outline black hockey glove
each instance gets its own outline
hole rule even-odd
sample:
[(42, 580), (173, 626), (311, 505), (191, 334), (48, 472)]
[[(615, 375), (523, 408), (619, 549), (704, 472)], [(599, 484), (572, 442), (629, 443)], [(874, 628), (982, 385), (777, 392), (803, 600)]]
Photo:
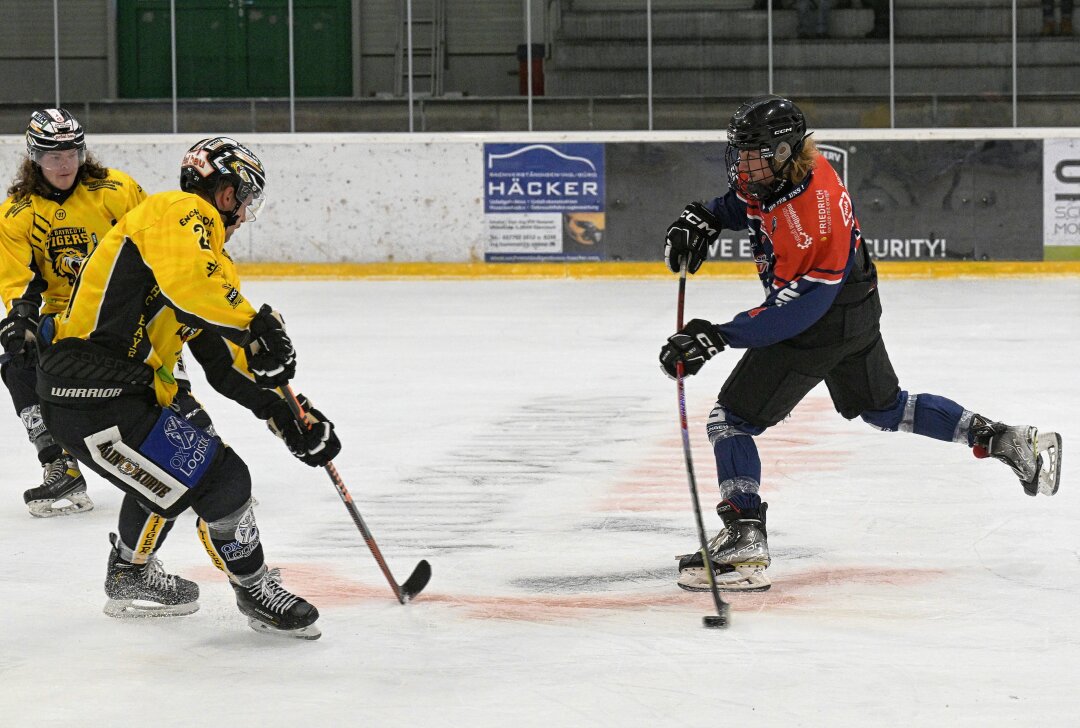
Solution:
[(295, 376), (296, 368), (295, 352), (291, 341), (285, 330), (283, 317), (264, 303), (249, 325), (250, 340), (246, 346), (248, 364), (256, 384), (264, 388), (277, 388), (285, 385)]
[(701, 202), (691, 202), (686, 207), (678, 219), (668, 228), (665, 245), (665, 263), (672, 272), (679, 273), (682, 258), (686, 260), (688, 273), (692, 274), (696, 272), (707, 258), (709, 246), (718, 239), (721, 228), (719, 221)]
[(336, 457), (341, 449), (341, 443), (334, 431), (334, 425), (318, 410), (312, 407), (310, 401), (301, 393), (297, 398), (305, 414), (309, 428), (301, 425), (293, 414), (287, 402), (283, 399), (271, 406), (267, 423), (271, 431), (285, 442), (292, 455), (311, 467), (323, 467)]
[(696, 374), (707, 360), (724, 350), (725, 344), (715, 325), (702, 319), (693, 319), (679, 332), (670, 337), (661, 350), (659, 358), (661, 367), (669, 378), (675, 379), (677, 375), (676, 366), (680, 360), (684, 365), (684, 375), (688, 376)]
[(13, 302), (11, 313), (0, 322), (0, 343), (5, 353), (5, 357), (17, 368), (32, 368), (37, 362), (37, 342), (36, 335), (39, 309), (34, 304), (23, 300), (17, 300)]

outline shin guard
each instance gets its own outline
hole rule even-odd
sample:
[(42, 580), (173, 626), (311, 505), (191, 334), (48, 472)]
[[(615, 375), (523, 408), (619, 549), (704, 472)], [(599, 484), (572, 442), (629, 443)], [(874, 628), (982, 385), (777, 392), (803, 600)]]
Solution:
[(249, 500), (236, 511), (220, 519), (208, 522), (200, 518), (198, 524), (200, 539), (215, 566), (223, 571), (232, 578), (238, 575), (250, 575), (260, 570), (265, 565), (259, 530), (255, 518), (252, 506), (252, 502)]
[(134, 496), (126, 495), (122, 503), (118, 523), (119, 540), (116, 545), (120, 558), (129, 563), (138, 565), (147, 563), (151, 557), (162, 545), (174, 523), (174, 519), (167, 519), (146, 509)]

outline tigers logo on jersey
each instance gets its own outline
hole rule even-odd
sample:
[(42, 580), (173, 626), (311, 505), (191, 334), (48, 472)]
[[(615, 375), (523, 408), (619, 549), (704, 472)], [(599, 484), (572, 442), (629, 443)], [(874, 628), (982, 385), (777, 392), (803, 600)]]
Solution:
[(63, 277), (73, 284), (83, 261), (88, 255), (91, 238), (84, 227), (62, 227), (52, 229), (46, 242), (46, 246), (54, 274), (58, 277)]

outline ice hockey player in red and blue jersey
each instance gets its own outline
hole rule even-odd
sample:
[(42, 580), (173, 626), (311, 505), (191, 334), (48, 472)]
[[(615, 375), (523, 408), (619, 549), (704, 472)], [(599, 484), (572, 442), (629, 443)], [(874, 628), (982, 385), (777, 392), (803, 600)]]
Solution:
[[(942, 396), (901, 390), (878, 327), (881, 313), (876, 269), (863, 240), (848, 190), (807, 133), (804, 115), (791, 100), (769, 95), (746, 101), (730, 119), (726, 157), (730, 191), (707, 204), (691, 202), (667, 231), (664, 260), (673, 272), (696, 273), (722, 229), (748, 231), (765, 297), (761, 303), (718, 325), (696, 318), (667, 340), (660, 353), (661, 368), (672, 378), (680, 361), (687, 376), (697, 373), (707, 360), (727, 348), (747, 349), (721, 389), (706, 428), (715, 453), (721, 497), (717, 510), (724, 526), (708, 547), (718, 586), (722, 591), (761, 591), (772, 585), (764, 573), (770, 562), (765, 521), (767, 504), (760, 501), (761, 463), (753, 437), (783, 420), (811, 389), (824, 380), (837, 411), (848, 420), (858, 417), (879, 430), (910, 432), (971, 447), (976, 457), (995, 457), (1011, 467), (1028, 495), (1056, 493), (1060, 478), (1061, 436), (1029, 426), (1009, 426), (975, 413)], [(678, 584), (691, 591), (710, 589), (701, 552), (680, 558)]]

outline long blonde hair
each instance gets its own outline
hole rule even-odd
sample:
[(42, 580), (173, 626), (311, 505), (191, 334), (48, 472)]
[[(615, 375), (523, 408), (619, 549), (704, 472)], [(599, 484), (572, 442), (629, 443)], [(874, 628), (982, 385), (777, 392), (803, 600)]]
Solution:
[(813, 139), (808, 136), (804, 141), (797, 156), (792, 160), (788, 172), (788, 176), (791, 182), (797, 184), (803, 181), (816, 165), (819, 152)]

